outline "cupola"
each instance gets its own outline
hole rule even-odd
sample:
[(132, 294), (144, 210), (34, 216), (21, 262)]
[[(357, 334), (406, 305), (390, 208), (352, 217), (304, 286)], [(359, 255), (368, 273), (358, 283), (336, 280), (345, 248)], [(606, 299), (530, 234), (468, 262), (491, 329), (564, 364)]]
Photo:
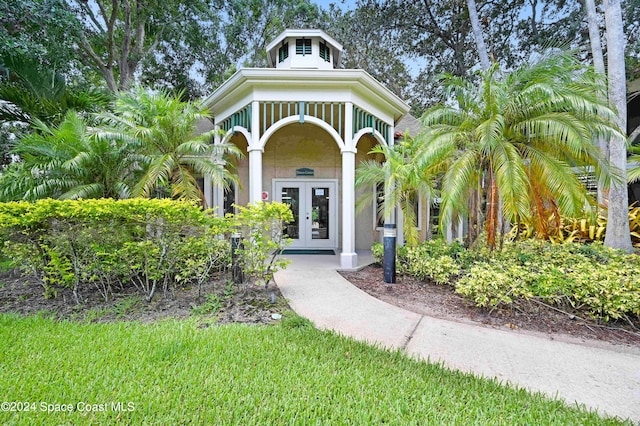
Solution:
[(321, 30), (314, 29), (294, 30), (289, 29), (284, 31), (271, 42), (266, 48), (270, 67), (274, 68), (291, 69), (336, 69), (340, 67), (341, 56), (342, 52), (342, 45), (329, 36)]

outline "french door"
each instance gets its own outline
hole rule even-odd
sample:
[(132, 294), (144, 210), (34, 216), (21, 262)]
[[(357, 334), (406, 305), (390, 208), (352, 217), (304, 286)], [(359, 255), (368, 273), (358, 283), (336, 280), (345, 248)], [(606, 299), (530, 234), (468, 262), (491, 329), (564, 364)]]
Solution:
[(294, 219), (286, 228), (287, 235), (293, 240), (290, 248), (306, 248), (310, 249), (337, 248), (337, 181), (305, 180), (274, 180), (274, 188), (275, 200), (289, 205), (292, 211)]

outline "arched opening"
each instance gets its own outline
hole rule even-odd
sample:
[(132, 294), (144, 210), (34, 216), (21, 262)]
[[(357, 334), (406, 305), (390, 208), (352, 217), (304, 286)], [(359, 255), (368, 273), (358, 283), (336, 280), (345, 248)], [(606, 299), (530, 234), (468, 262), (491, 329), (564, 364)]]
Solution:
[[(374, 242), (379, 241), (382, 234), (382, 224), (381, 219), (376, 213), (377, 209), (376, 200), (378, 193), (384, 189), (371, 187), (367, 188), (362, 187), (356, 190), (356, 203), (360, 202), (367, 195), (372, 196), (374, 201), (358, 212), (356, 218), (356, 249), (365, 250), (369, 250)], [(384, 161), (384, 155), (380, 153), (371, 153), (369, 152), (381, 142), (369, 132), (362, 135), (357, 141), (356, 168), (365, 161), (372, 160), (381, 163)]]
[(307, 121), (306, 117), (302, 124), (299, 119), (278, 122), (277, 128), (265, 133), (262, 157), (262, 180), (263, 192), (267, 192), (270, 200), (283, 202), (290, 205), (295, 220), (287, 226), (287, 235), (293, 239), (292, 248), (305, 249), (337, 249), (339, 244), (339, 231), (341, 227), (339, 210), (341, 196), (339, 183), (342, 179), (342, 155), (334, 134), (317, 123)]
[(234, 203), (240, 205), (246, 205), (249, 201), (249, 190), (247, 182), (249, 181), (249, 177), (248, 140), (246, 135), (242, 132), (229, 133), (228, 139), (228, 143), (235, 145), (239, 149), (242, 154), (242, 157), (231, 157), (228, 162), (234, 167), (240, 183), (233, 189), (233, 193), (228, 192), (224, 194), (225, 204), (225, 211), (228, 210), (228, 203), (232, 198)]

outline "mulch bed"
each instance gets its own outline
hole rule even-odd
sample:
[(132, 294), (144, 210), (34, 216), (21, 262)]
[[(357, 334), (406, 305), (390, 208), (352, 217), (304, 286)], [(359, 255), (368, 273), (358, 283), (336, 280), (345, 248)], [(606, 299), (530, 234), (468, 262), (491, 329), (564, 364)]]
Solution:
[(395, 284), (384, 284), (383, 269), (377, 265), (371, 265), (357, 272), (341, 272), (342, 275), (354, 285), (373, 296), (386, 302), (420, 314), (448, 320), (473, 323), (478, 325), (509, 330), (523, 330), (544, 333), (553, 339), (564, 339), (584, 341), (602, 341), (622, 345), (640, 347), (640, 319), (636, 317), (634, 325), (621, 321), (614, 321), (604, 324), (568, 313), (563, 313), (551, 308), (532, 302), (517, 309), (497, 309), (491, 310), (479, 308), (456, 293), (452, 286), (439, 285), (429, 281), (421, 281), (412, 277), (399, 275)]
[[(274, 322), (272, 315), (287, 310), (288, 306), (277, 287), (272, 283), (269, 287), (248, 285), (236, 286), (231, 291), (226, 286), (225, 277), (222, 275), (202, 285), (200, 298), (196, 287), (178, 288), (166, 294), (159, 290), (149, 304), (133, 286), (121, 289), (106, 302), (91, 285), (79, 291), (80, 303), (76, 303), (72, 291), (67, 289), (61, 290), (55, 298), (44, 298), (43, 288), (35, 277), (21, 277), (16, 271), (0, 273), (0, 313), (16, 313), (22, 315), (43, 315), (61, 320), (74, 320), (94, 322), (133, 321), (150, 322), (171, 318), (185, 318), (196, 315), (207, 325), (233, 323), (268, 324)], [(206, 295), (216, 294), (221, 302), (221, 309), (217, 312), (209, 314), (195, 314), (193, 308), (207, 303)]]

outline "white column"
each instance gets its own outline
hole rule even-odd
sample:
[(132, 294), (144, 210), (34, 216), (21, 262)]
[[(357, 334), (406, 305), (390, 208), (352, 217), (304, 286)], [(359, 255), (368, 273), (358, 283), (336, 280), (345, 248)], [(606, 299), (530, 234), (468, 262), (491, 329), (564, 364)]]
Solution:
[(213, 197), (212, 199), (212, 187), (211, 176), (207, 175), (206, 175), (204, 179), (204, 196), (205, 200), (206, 208), (213, 208), (215, 204), (215, 201)]
[(446, 241), (450, 243), (453, 242), (453, 221), (452, 221), (447, 224), (445, 234)]
[(249, 147), (249, 202), (252, 203), (262, 200), (262, 158), (263, 150), (255, 148), (256, 149)]
[[(210, 175), (209, 178), (205, 180), (208, 181), (210, 187), (207, 191), (207, 186), (205, 181), (205, 195), (209, 197), (207, 201), (209, 207), (213, 208), (217, 216), (222, 217), (224, 213), (223, 212), (223, 196), (219, 196), (222, 191), (222, 186), (219, 184), (212, 184)], [(218, 145), (222, 143), (221, 142), (220, 127), (216, 124), (215, 129), (216, 133), (214, 135), (214, 145)], [(213, 162), (225, 164), (220, 157), (215, 153), (211, 158)]]
[[(213, 208), (215, 205), (215, 200), (213, 197), (213, 190), (212, 179), (211, 175), (206, 174), (204, 177), (204, 190), (203, 188), (204, 193), (205, 203), (207, 208)], [(215, 125), (213, 130), (215, 130), (213, 144), (216, 145), (220, 143), (220, 138), (217, 132), (220, 130), (218, 125)], [(212, 154), (210, 158), (213, 161), (217, 160), (214, 154)]]
[(350, 101), (345, 103), (344, 140), (344, 147), (342, 153), (342, 251), (340, 256), (342, 268), (355, 268), (358, 264), (358, 258), (355, 249), (355, 160), (356, 150), (353, 141), (353, 105)]
[(252, 101), (252, 108), (251, 141), (249, 141), (248, 153), (249, 155), (249, 202), (251, 203), (261, 201), (262, 189), (262, 159), (263, 149), (260, 145), (260, 138), (259, 101)]

